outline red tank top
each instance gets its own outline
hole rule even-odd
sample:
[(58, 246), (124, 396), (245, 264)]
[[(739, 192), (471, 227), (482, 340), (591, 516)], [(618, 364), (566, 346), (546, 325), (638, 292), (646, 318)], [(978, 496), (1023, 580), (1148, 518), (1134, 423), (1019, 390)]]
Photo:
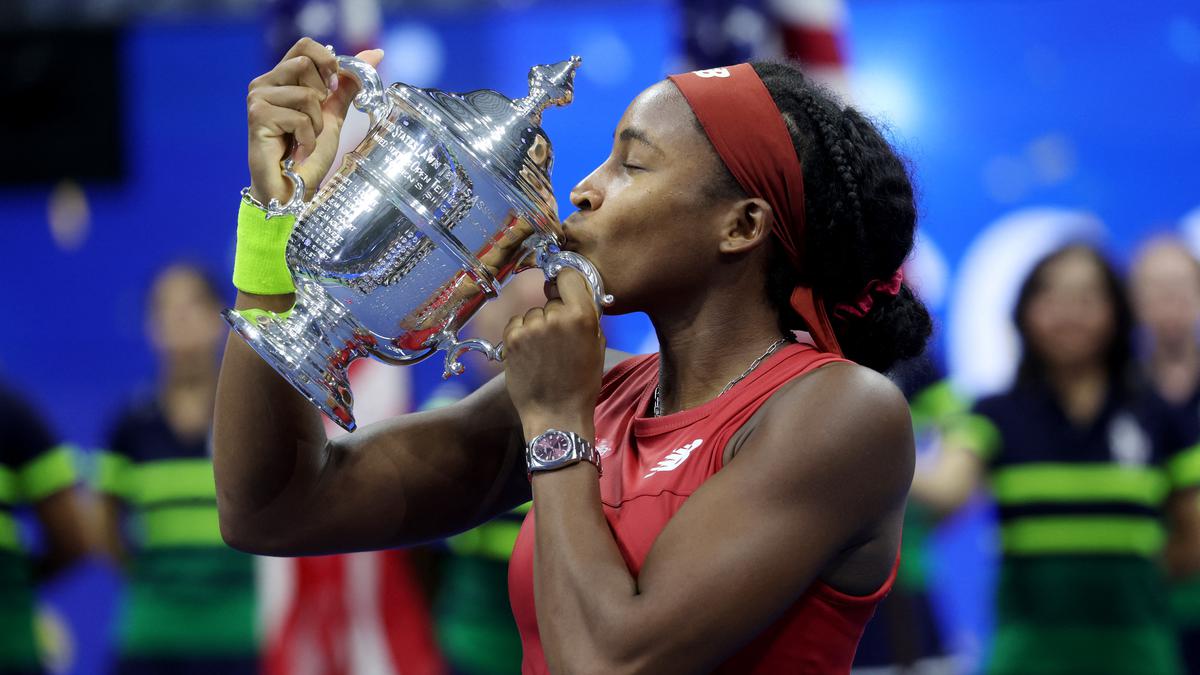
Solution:
[[(659, 533), (687, 499), (703, 482), (722, 468), (724, 451), (733, 434), (783, 385), (800, 375), (841, 359), (801, 343), (782, 349), (724, 395), (698, 407), (659, 418), (644, 417), (658, 377), (658, 355), (634, 357), (620, 364), (605, 375), (595, 414), (597, 444), (605, 468), (599, 483), (604, 513), (628, 568), (636, 576)], [(817, 580), (775, 623), (724, 663), (717, 673), (848, 673), (862, 632), (877, 604), (889, 591), (896, 575), (896, 567), (882, 587), (869, 596), (848, 596)], [(535, 505), (525, 519), (511, 557), (509, 575), (510, 599), (523, 644), (523, 674), (548, 673), (537, 625), (534, 602), (533, 573)]]

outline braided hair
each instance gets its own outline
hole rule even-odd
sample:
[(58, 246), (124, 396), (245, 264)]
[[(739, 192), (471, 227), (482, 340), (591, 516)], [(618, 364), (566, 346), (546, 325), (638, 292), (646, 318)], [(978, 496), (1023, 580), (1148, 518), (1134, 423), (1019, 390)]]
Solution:
[[(877, 295), (870, 311), (863, 316), (837, 314), (831, 310), (840, 303), (854, 304), (872, 281), (890, 279), (913, 248), (917, 215), (913, 187), (906, 164), (870, 120), (852, 107), (843, 107), (832, 94), (812, 81), (794, 66), (775, 62), (754, 62), (753, 67), (781, 112), (804, 172), (805, 222), (802, 268), (796, 269), (779, 243), (772, 240), (769, 258), (767, 293), (773, 305), (779, 309), (781, 330), (807, 330), (803, 321), (790, 306), (790, 295), (798, 282), (811, 287), (825, 301), (836, 337), (848, 359), (882, 372), (898, 362), (921, 354), (932, 330), (932, 321), (924, 305), (905, 284), (897, 296)], [(724, 165), (710, 194), (724, 197), (743, 193)]]

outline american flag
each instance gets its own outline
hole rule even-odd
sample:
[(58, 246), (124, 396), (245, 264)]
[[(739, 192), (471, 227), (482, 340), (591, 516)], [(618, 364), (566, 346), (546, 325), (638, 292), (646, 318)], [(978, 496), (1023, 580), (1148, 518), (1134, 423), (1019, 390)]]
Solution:
[(682, 5), (686, 67), (692, 69), (715, 67), (752, 60), (785, 57), (798, 62), (808, 74), (829, 87), (846, 100), (849, 90), (846, 74), (846, 47), (847, 10), (845, 0), (683, 0)]

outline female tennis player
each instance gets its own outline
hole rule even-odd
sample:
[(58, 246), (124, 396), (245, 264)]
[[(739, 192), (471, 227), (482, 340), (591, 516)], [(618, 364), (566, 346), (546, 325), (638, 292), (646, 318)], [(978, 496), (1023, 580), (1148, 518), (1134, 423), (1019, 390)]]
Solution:
[[(916, 211), (906, 166), (868, 119), (840, 104), (791, 66), (767, 63), (689, 72), (652, 85), (632, 102), (616, 126), (611, 154), (570, 193), (577, 211), (563, 225), (568, 247), (595, 262), (616, 302), (611, 312), (647, 312), (662, 346), (659, 354), (606, 361), (600, 323), (582, 276), (564, 272), (546, 302), (507, 325), (505, 373), (459, 403), (440, 410), (399, 417), (336, 440), (327, 440), (317, 412), (237, 337), (228, 341), (219, 392), (215, 458), (222, 532), (232, 546), (261, 554), (298, 555), (407, 545), (457, 533), (534, 498), (510, 563), (510, 596), (524, 646), (524, 672), (848, 672), (861, 630), (895, 577), (904, 503), (913, 472), (913, 439), (906, 401), (879, 371), (922, 350), (930, 329), (929, 316), (898, 273), (913, 243)], [(353, 85), (336, 77), (334, 59), (314, 41), (302, 39), (276, 68), (252, 82), (249, 98), (251, 196), (261, 202), (290, 193), (278, 165), (294, 139), (301, 149), (306, 178), (319, 179), (328, 169)], [(286, 311), (292, 296), (258, 292), (240, 283), (239, 307)], [(377, 63), (383, 53), (366, 51), (361, 57)], [(253, 223), (239, 219), (239, 239)]]

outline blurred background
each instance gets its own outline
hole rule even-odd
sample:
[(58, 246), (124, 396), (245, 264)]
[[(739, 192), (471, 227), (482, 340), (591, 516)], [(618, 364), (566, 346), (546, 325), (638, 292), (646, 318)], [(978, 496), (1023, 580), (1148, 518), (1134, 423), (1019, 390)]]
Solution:
[[(32, 411), (5, 411), (15, 425), (35, 415), (53, 442), (70, 444), (78, 483), (94, 486), (79, 497), (81, 514), (124, 513), (155, 504), (105, 481), (119, 465), (152, 461), (113, 449), (131, 405), (163, 388), (173, 353), (162, 345), (154, 289), (167, 265), (183, 261), (217, 278), (217, 306), (229, 304), (237, 193), (248, 181), (245, 156), (245, 88), (303, 34), (336, 45), (340, 53), (384, 47), (383, 79), (453, 91), (489, 88), (520, 97), (530, 65), (582, 55), (574, 104), (547, 112), (544, 125), (555, 145), (554, 185), (561, 206), (572, 186), (608, 155), (614, 124), (635, 94), (669, 73), (760, 57), (792, 56), (886, 126), (910, 161), (920, 192), (920, 240), (907, 272), (938, 319), (929, 359), (966, 401), (1002, 390), (1011, 384), (1020, 348), (1011, 316), (1018, 288), (1037, 260), (1066, 242), (1091, 241), (1124, 269), (1140, 244), (1157, 235), (1176, 234), (1193, 252), (1200, 251), (1200, 11), (1195, 1), (1013, 0), (604, 0), (8, 0), (0, 5), (0, 144), (10, 159), (0, 164), (0, 250), (9, 279), (0, 334), (0, 378)], [(124, 567), (84, 552), (37, 579), (37, 638), (43, 667), (55, 673), (108, 673), (121, 649), (131, 554)], [(944, 672), (973, 672), (982, 666), (993, 626), (992, 593), (998, 554), (991, 501), (979, 495), (933, 533), (926, 558), (935, 620), (955, 661)], [(385, 616), (386, 608), (341, 607), (338, 630), (316, 627), (311, 638), (290, 637), (329, 657), (333, 667), (276, 664), (274, 672), (393, 672), (381, 661), (346, 655), (356, 649), (417, 649), (427, 659), (407, 671), (439, 670), (435, 598), (417, 601), (410, 617)], [(255, 578), (237, 577), (255, 588), (256, 660), (298, 622), (280, 598), (309, 583), (325, 591), (363, 572), (353, 567), (298, 573), (259, 563)], [(407, 369), (386, 369), (375, 385), (396, 412), (422, 407), (441, 394), (440, 364), (433, 360)], [(18, 545), (38, 556), (57, 546), (43, 513), (9, 501)], [(610, 347), (636, 352), (654, 348), (645, 317), (606, 317)], [(376, 647), (352, 646), (354, 612), (372, 614)], [(155, 548), (146, 526), (125, 524), (114, 538)], [(426, 584), (424, 561), (380, 562), (404, 565), (413, 588)], [(98, 495), (125, 496), (127, 505), (110, 510)], [(204, 500), (184, 487), (173, 499)]]

